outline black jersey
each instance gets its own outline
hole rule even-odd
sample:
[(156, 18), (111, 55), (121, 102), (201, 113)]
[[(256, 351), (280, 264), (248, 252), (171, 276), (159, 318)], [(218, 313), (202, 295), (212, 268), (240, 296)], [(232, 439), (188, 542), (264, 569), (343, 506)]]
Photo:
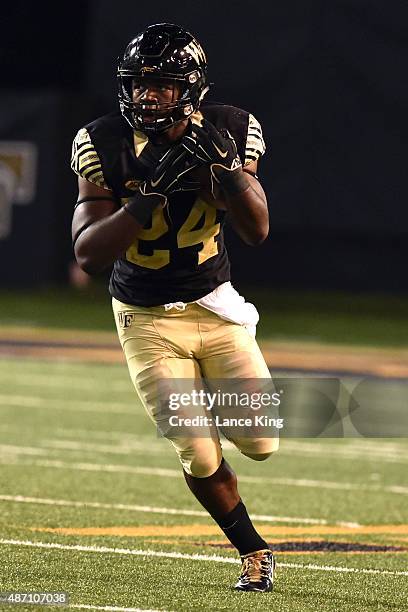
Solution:
[[(122, 302), (143, 306), (154, 306), (178, 301), (192, 302), (207, 294), (224, 282), (230, 280), (230, 269), (227, 251), (224, 242), (223, 228), (225, 212), (213, 206), (201, 189), (200, 191), (177, 191), (168, 197), (168, 207), (156, 207), (148, 224), (136, 234), (134, 242), (123, 257), (115, 261), (109, 285), (111, 295)], [(110, 191), (120, 206), (124, 205), (141, 183), (148, 178), (164, 149), (153, 144), (145, 134), (132, 130), (119, 112), (99, 118), (79, 131), (73, 143), (72, 168), (78, 175)], [(234, 138), (243, 165), (250, 163), (264, 153), (265, 147), (259, 123), (250, 113), (234, 107), (215, 103), (202, 104), (200, 110), (191, 117), (192, 122), (201, 123), (204, 116), (219, 129), (226, 127)], [(129, 151), (133, 152), (130, 164)]]

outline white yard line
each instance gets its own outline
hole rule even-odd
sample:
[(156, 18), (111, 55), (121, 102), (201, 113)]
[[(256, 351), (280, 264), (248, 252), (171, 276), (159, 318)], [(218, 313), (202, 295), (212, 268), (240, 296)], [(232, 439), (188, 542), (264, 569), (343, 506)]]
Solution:
[[(4, 465), (18, 465), (32, 467), (44, 467), (58, 469), (70, 469), (82, 471), (101, 472), (130, 474), (162, 476), (168, 478), (182, 478), (181, 471), (172, 469), (122, 465), (80, 462), (70, 462), (58, 460), (46, 459), (33, 460), (29, 463), (16, 460), (4, 459), (0, 458), (0, 463)], [(277, 478), (262, 476), (261, 477), (240, 475), (240, 482), (265, 485), (267, 483), (276, 485), (337, 490), (383, 492), (405, 495), (408, 495), (408, 487), (396, 485), (387, 486), (371, 485), (360, 483), (341, 482), (309, 479)]]
[(408, 576), (408, 571), (401, 571), (383, 570), (372, 568), (355, 568), (339, 566), (322, 566), (314, 564), (283, 563), (277, 563), (277, 567), (295, 568), (312, 570), (333, 572), (346, 573), (378, 574), (383, 575), (404, 576)]
[(309, 440), (295, 439), (291, 440), (287, 438), (287, 443), (302, 446), (314, 446), (321, 449), (323, 453), (328, 448), (333, 448), (340, 449), (344, 448), (348, 449), (364, 451), (368, 449), (375, 451), (379, 450), (382, 452), (396, 453), (402, 451), (408, 451), (408, 445), (405, 438), (394, 438), (391, 443), (389, 439), (356, 437), (358, 438), (344, 438), (340, 439), (332, 438), (325, 441), (322, 439)]
[[(37, 548), (90, 553), (111, 554), (147, 557), (154, 557), (191, 560), (196, 561), (203, 561), (238, 564), (240, 562), (239, 558), (235, 558), (213, 555), (191, 554), (167, 551), (163, 551), (135, 549), (113, 548), (97, 546), (71, 545), (36, 541), (0, 539), (0, 545), (23, 546)], [(343, 573), (355, 573), (400, 576), (408, 576), (408, 571), (399, 571), (385, 570), (370, 568), (355, 568), (339, 566), (322, 566), (314, 564), (284, 563), (278, 563), (277, 566), (281, 568), (291, 568)]]
[(33, 455), (40, 455), (44, 456), (49, 454), (47, 450), (43, 448), (26, 446), (20, 446), (8, 444), (0, 444), (0, 454), (15, 454), (20, 455), (18, 454)]
[(45, 449), (65, 450), (70, 451), (98, 452), (108, 454), (112, 454), (131, 455), (137, 452), (160, 454), (167, 454), (170, 452), (168, 442), (163, 444), (163, 438), (160, 445), (158, 440), (149, 438), (149, 440), (145, 442), (138, 440), (133, 441), (127, 440), (120, 441), (112, 444), (103, 444), (91, 442), (80, 442), (73, 440), (55, 440), (45, 439), (40, 441), (41, 446)]
[[(407, 445), (390, 442), (374, 441), (367, 439), (344, 439), (327, 443), (314, 441), (296, 440), (284, 438), (281, 440), (280, 455), (289, 455), (306, 456), (310, 455), (330, 457), (338, 457), (343, 459), (369, 461), (380, 460), (387, 463), (407, 464), (408, 460)], [(135, 418), (139, 416), (137, 400), (134, 404), (130, 401), (119, 402), (77, 400), (56, 400), (45, 397), (18, 395), (0, 395), (0, 402), (16, 407), (47, 408), (70, 410), (133, 415)], [(71, 436), (81, 436), (90, 439), (95, 438), (109, 441), (117, 440), (124, 446), (131, 448), (133, 439), (135, 443), (135, 449), (144, 448), (139, 436), (118, 431), (95, 431), (89, 430), (56, 428), (55, 433), (64, 438)], [(122, 451), (112, 449), (107, 445), (101, 452), (126, 454)], [(62, 447), (65, 442), (68, 446), (68, 442), (53, 440), (48, 446), (58, 446)], [(223, 445), (225, 449), (233, 448), (232, 444), (223, 439)], [(145, 448), (151, 448), (150, 440), (145, 443)], [(74, 443), (78, 445), (82, 443), (76, 440), (70, 443), (72, 448)], [(14, 427), (8, 426), (6, 431), (13, 431)], [(5, 431), (7, 427), (3, 426), (1, 430)]]
[[(106, 440), (111, 443), (106, 444), (65, 439), (46, 439), (40, 440), (40, 446), (37, 453), (34, 448), (31, 454), (47, 454), (43, 449), (51, 449), (72, 451), (97, 452), (106, 454), (131, 455), (137, 452), (147, 452), (157, 454), (168, 454), (168, 445), (161, 440), (156, 440), (150, 436), (140, 437), (130, 434), (126, 435), (119, 432), (113, 432), (109, 440), (109, 431), (100, 436), (93, 436), (93, 432), (89, 430), (87, 437), (92, 438)], [(370, 447), (356, 451), (347, 447), (343, 449), (320, 445), (315, 448), (313, 444), (288, 442), (288, 440), (282, 440), (279, 455), (297, 455), (302, 456), (311, 454), (315, 456), (325, 456), (325, 458), (337, 458), (352, 460), (358, 459), (368, 461), (379, 461), (389, 463), (400, 463), (404, 464), (408, 462), (408, 454), (404, 454), (402, 450), (398, 453), (383, 452), (379, 448), (375, 453)], [(222, 445), (224, 449), (234, 449), (233, 444), (223, 439)], [(0, 452), (3, 446), (9, 446), (11, 450), (11, 445), (0, 445)], [(71, 430), (71, 435), (74, 435), (75, 430)], [(15, 446), (16, 454), (19, 447)]]
[[(194, 516), (208, 518), (209, 516), (207, 512), (198, 510), (183, 509), (115, 503), (115, 504), (108, 503), (66, 500), (34, 497), (22, 496), (0, 495), (0, 501), (45, 505), (82, 508), (107, 509), (130, 511), (142, 513), (152, 513), (181, 516)], [(359, 523), (347, 522), (342, 521), (333, 523), (323, 519), (292, 517), (252, 514), (252, 519), (267, 522), (277, 522), (303, 524), (318, 525), (326, 525), (333, 524), (353, 528), (357, 528), (361, 526)]]
[[(87, 439), (93, 439), (104, 440), (113, 442), (114, 440), (119, 442), (123, 440), (125, 442), (131, 441), (132, 442), (140, 441), (146, 438), (146, 449), (152, 440), (152, 435), (139, 435), (139, 434), (122, 431), (113, 430), (109, 431), (86, 429), (78, 429), (59, 427), (54, 429), (52, 433), (61, 438), (71, 438), (84, 437)], [(135, 425), (135, 431), (136, 429), (136, 423)]]
[(83, 443), (74, 441), (46, 440), (40, 440), (41, 446), (45, 449), (68, 451), (76, 451), (109, 454), (132, 455), (136, 452), (140, 452), (152, 454), (165, 454), (169, 453), (169, 448), (166, 446), (158, 447), (153, 444), (139, 443), (136, 442), (113, 445), (114, 444)]
[[(369, 449), (358, 451), (350, 449), (333, 448), (329, 446), (314, 448), (313, 444), (306, 445), (302, 443), (298, 445), (295, 443), (284, 440), (281, 442), (280, 455), (286, 454), (291, 455), (295, 454), (302, 456), (310, 454), (328, 457), (337, 457), (350, 460), (359, 459), (369, 461), (382, 459), (380, 460), (384, 462), (399, 463), (408, 463), (408, 454), (400, 453), (398, 454), (382, 453), (379, 448), (376, 453), (371, 453)], [(92, 452), (99, 452), (113, 454), (131, 454), (136, 450), (145, 450), (151, 452), (152, 448), (152, 442), (151, 438), (143, 442), (135, 436), (134, 441), (128, 438), (119, 439), (116, 443), (106, 444), (99, 444), (92, 442), (83, 442), (76, 440), (61, 440), (49, 439), (41, 440), (41, 446), (48, 448), (55, 448), (67, 450), (76, 450)], [(168, 452), (168, 447), (163, 445), (159, 448), (161, 452)], [(234, 448), (231, 442), (227, 445), (223, 440), (223, 447)]]
[(279, 451), (281, 455), (296, 455), (300, 456), (309, 455), (324, 456), (328, 458), (337, 457), (342, 459), (376, 461), (380, 460), (389, 463), (408, 463), (408, 458), (407, 447), (401, 447), (397, 450), (391, 450), (380, 445), (375, 448), (372, 444), (362, 445), (364, 444), (354, 445), (343, 441), (343, 446), (330, 444), (325, 445), (317, 443), (297, 442), (287, 439), (282, 439)]
[[(367, 453), (367, 451), (373, 452), (374, 456), (378, 456), (379, 453), (388, 454), (397, 456), (401, 453), (405, 453), (408, 458), (408, 445), (404, 439), (400, 443), (392, 442), (385, 442), (380, 439), (373, 441), (366, 438), (329, 440), (331, 441), (325, 442), (314, 440), (294, 440), (282, 438), (281, 442), (281, 446), (291, 448), (296, 448), (308, 450), (316, 448), (318, 452), (326, 456), (329, 449), (335, 449), (337, 453), (343, 451), (347, 452)], [(110, 431), (86, 429), (76, 429), (59, 427), (52, 431), (58, 436), (64, 437), (77, 437), (94, 438), (110, 440), (114, 438), (128, 440), (130, 439), (139, 440), (144, 437), (148, 439), (147, 443), (151, 443), (148, 435), (142, 436), (138, 434), (124, 431)], [(226, 440), (222, 441), (224, 448), (234, 448), (233, 444)]]

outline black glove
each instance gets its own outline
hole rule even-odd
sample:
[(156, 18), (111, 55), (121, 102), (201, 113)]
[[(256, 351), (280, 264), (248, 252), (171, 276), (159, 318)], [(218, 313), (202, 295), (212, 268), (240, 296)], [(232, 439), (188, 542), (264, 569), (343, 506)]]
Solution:
[(124, 206), (124, 210), (134, 217), (139, 224), (144, 227), (150, 218), (154, 210), (160, 205), (164, 208), (168, 201), (166, 196), (151, 189), (150, 184), (146, 181), (139, 185), (139, 187), (134, 196), (130, 197)]
[(160, 205), (164, 208), (168, 203), (168, 195), (176, 191), (199, 190), (200, 184), (196, 181), (189, 180), (188, 176), (190, 172), (199, 166), (201, 162), (194, 160), (184, 147), (179, 144), (168, 149), (159, 159), (157, 165), (149, 178), (140, 184), (137, 191), (134, 196), (129, 199), (124, 208), (130, 214), (144, 227), (156, 207)]
[(148, 191), (158, 192), (164, 195), (168, 195), (177, 191), (182, 191), (195, 190), (199, 189), (200, 185), (197, 181), (192, 181), (189, 175), (192, 171), (200, 165), (200, 162), (190, 155), (184, 146), (177, 144), (166, 151), (158, 161), (158, 163), (152, 174), (146, 183), (146, 187)]
[(181, 190), (197, 190), (201, 186), (195, 181), (189, 179), (190, 172), (203, 163), (192, 157), (184, 147), (179, 143), (170, 147), (166, 150), (148, 144), (149, 152), (145, 159), (136, 159), (134, 148), (130, 146), (128, 140), (122, 140), (121, 162), (123, 181), (134, 180), (138, 177), (145, 182), (144, 191), (158, 193), (165, 195)]
[(202, 128), (193, 123), (191, 133), (183, 137), (181, 144), (188, 152), (200, 162), (209, 164), (210, 168), (212, 184), (212, 190), (214, 196), (214, 181), (218, 183), (229, 193), (236, 193), (248, 187), (248, 185), (244, 178), (241, 171), (242, 166), (240, 158), (237, 152), (237, 147), (234, 139), (228, 130), (219, 131), (208, 120), (204, 119)]

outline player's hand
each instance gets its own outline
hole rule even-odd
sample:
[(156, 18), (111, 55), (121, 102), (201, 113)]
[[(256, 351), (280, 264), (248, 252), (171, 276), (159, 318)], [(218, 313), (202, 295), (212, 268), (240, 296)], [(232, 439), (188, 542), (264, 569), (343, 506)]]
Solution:
[(144, 227), (156, 207), (160, 205), (165, 208), (168, 204), (168, 196), (176, 191), (197, 190), (200, 188), (200, 183), (194, 180), (188, 179), (188, 175), (200, 164), (194, 160), (184, 147), (179, 144), (168, 149), (159, 160), (150, 177), (141, 183), (136, 194), (128, 200), (125, 206), (126, 211), (130, 214)]
[(134, 178), (141, 175), (144, 180), (141, 187), (145, 194), (156, 193), (166, 196), (176, 191), (198, 190), (200, 186), (198, 182), (193, 180), (191, 172), (202, 163), (189, 154), (187, 150), (179, 143), (172, 146), (159, 156), (153, 147), (151, 153), (151, 157), (148, 167), (147, 163), (144, 168), (140, 168), (140, 164), (136, 158), (134, 149), (130, 147), (128, 141), (124, 139), (122, 143), (121, 162), (122, 172), (124, 177), (134, 180)]
[(202, 128), (193, 123), (191, 133), (183, 137), (181, 143), (189, 153), (202, 163), (209, 163), (212, 176), (218, 182), (223, 173), (234, 171), (242, 166), (241, 161), (237, 152), (237, 147), (234, 139), (228, 130), (218, 131), (213, 124), (204, 119)]
[(138, 189), (133, 196), (129, 198), (124, 207), (127, 212), (134, 217), (139, 224), (144, 227), (152, 215), (155, 209), (159, 206), (164, 207), (167, 205), (168, 201), (167, 197), (161, 193), (152, 189), (148, 181), (145, 181), (139, 185)]
[(168, 195), (177, 191), (197, 190), (200, 186), (197, 181), (192, 180), (191, 175), (192, 171), (200, 165), (200, 162), (192, 157), (183, 145), (179, 144), (172, 147), (159, 159), (156, 167), (148, 181), (146, 181), (146, 187), (148, 190)]

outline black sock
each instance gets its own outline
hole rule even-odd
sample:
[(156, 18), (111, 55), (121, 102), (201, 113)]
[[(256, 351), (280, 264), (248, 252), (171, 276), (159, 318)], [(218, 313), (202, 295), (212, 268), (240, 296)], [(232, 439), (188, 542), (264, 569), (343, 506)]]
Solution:
[(255, 529), (247, 512), (245, 505), (240, 501), (234, 509), (217, 522), (218, 524), (229, 540), (238, 550), (241, 556), (259, 550), (269, 548), (267, 543), (260, 536)]

